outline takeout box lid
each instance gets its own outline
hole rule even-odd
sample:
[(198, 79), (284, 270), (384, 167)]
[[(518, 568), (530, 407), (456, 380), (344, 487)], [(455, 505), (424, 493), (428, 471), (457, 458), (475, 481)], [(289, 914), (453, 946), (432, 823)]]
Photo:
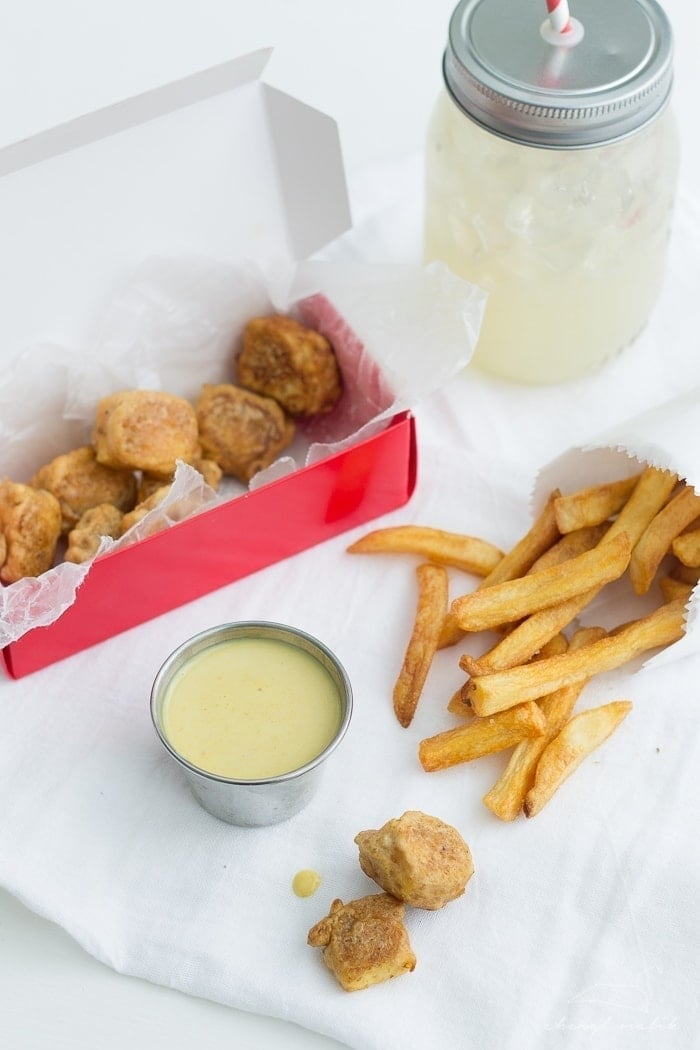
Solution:
[(2, 354), (7, 360), (37, 341), (58, 343), (88, 351), (105, 308), (136, 265), (149, 255), (198, 255), (228, 261), (249, 257), (303, 259), (350, 227), (350, 215), (337, 127), (333, 119), (260, 80), (272, 50), (264, 48), (81, 116), (17, 142), (0, 144), (0, 279), (3, 287)]

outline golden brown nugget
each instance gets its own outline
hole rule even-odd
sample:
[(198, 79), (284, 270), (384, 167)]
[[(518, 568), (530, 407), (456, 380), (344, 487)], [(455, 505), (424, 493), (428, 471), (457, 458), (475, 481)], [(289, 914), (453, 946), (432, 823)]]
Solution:
[(7, 585), (26, 577), (36, 577), (51, 568), (61, 533), (61, 507), (57, 498), (48, 491), (5, 479), (0, 484), (0, 529), (4, 538), (4, 558), (0, 572), (0, 580)]
[(189, 463), (200, 455), (197, 420), (193, 406), (185, 399), (162, 391), (124, 390), (103, 398), (97, 406), (93, 440), (98, 463), (115, 468), (138, 470), (167, 479), (174, 475), (177, 459)]
[(377, 830), (369, 830), (358, 833), (354, 840), (359, 849), (359, 860), (362, 870), (384, 890), (407, 905), (426, 910), (437, 910), (463, 894), (474, 871), (472, 856), (468, 846), (455, 828), (436, 817), (417, 811), (407, 811), (400, 818), (390, 820)]
[(329, 413), (336, 404), (342, 392), (342, 379), (335, 353), (329, 341), (317, 331), (306, 327), (290, 317), (274, 315), (250, 320), (244, 328), (242, 349), (237, 359), (237, 381), (239, 385), (261, 395), (273, 398), (292, 416), (307, 416)]
[(232, 384), (205, 384), (195, 407), (204, 458), (215, 460), (224, 473), (247, 483), (256, 473), (270, 465), (293, 440), (295, 429), (293, 421), (275, 400), (243, 389)]
[(68, 544), (63, 560), (74, 563), (83, 563), (95, 556), (99, 547), (102, 537), (118, 538), (121, 534), (123, 514), (120, 509), (108, 503), (103, 503), (86, 511), (82, 516), (76, 526), (68, 534)]
[[(195, 459), (190, 465), (201, 474), (205, 482), (214, 490), (218, 489), (220, 483), (223, 476), (223, 472), (217, 463), (212, 460), (204, 459)], [(173, 478), (165, 479), (159, 476), (154, 476), (143, 473), (139, 482), (136, 503), (142, 503), (156, 491), (164, 486), (164, 481), (171, 482)]]
[(87, 444), (56, 457), (37, 471), (29, 481), (32, 486), (49, 491), (60, 501), (62, 516), (62, 533), (66, 534), (75, 527), (85, 511), (102, 504), (108, 503), (125, 512), (133, 508), (136, 502), (137, 482), (135, 475), (130, 469), (118, 469), (98, 463), (94, 448)]
[(417, 567), (418, 596), (414, 623), (397, 681), (394, 686), (392, 699), (395, 714), (401, 726), (408, 727), (413, 719), (438, 643), (447, 608), (448, 592), (448, 579), (445, 567), (427, 563)]
[[(170, 491), (171, 485), (166, 484), (153, 491), (144, 501), (140, 503), (131, 511), (123, 516), (120, 529), (120, 535), (124, 535), (127, 531), (143, 519), (148, 512), (156, 508), (165, 498)], [(159, 524), (154, 524), (153, 531), (158, 531), (162, 526)]]
[(404, 904), (390, 894), (378, 894), (364, 897), (345, 904), (339, 898), (333, 901), (328, 915), (311, 928), (306, 941), (310, 946), (322, 948), (324, 961), (345, 991), (360, 990), (414, 970), (416, 961), (404, 923)]

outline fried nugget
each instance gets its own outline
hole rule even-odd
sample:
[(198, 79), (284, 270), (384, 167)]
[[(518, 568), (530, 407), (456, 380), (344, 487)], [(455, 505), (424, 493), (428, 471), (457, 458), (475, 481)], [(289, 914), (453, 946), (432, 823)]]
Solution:
[(137, 470), (166, 479), (172, 476), (178, 459), (189, 463), (200, 455), (196, 417), (193, 406), (183, 398), (160, 391), (126, 390), (108, 396), (100, 400), (97, 407), (93, 441), (98, 462), (108, 467)]
[(61, 506), (57, 498), (48, 491), (5, 479), (0, 484), (0, 528), (4, 537), (4, 557), (0, 573), (0, 580), (8, 585), (24, 577), (35, 577), (51, 568), (61, 531)]
[[(217, 463), (209, 459), (197, 459), (192, 462), (191, 466), (201, 474), (204, 480), (212, 489), (216, 490), (220, 483), (223, 472)], [(137, 503), (142, 503), (154, 492), (163, 486), (165, 480), (161, 477), (142, 473), (138, 486)]]
[(342, 386), (340, 370), (332, 346), (323, 335), (286, 316), (275, 315), (250, 320), (244, 329), (242, 349), (237, 360), (237, 380), (240, 385), (255, 392), (273, 398), (293, 416), (307, 416), (330, 412), (340, 397)]
[(360, 990), (415, 969), (416, 961), (403, 920), (404, 905), (387, 893), (367, 896), (344, 905), (340, 898), (333, 901), (328, 916), (318, 922), (308, 933), (307, 942), (310, 946), (323, 948), (323, 957), (326, 964), (346, 991)]
[(30, 485), (50, 492), (60, 501), (62, 516), (62, 533), (66, 534), (75, 527), (85, 511), (104, 503), (109, 503), (123, 511), (131, 510), (136, 501), (137, 482), (132, 470), (116, 469), (98, 463), (94, 449), (87, 444), (56, 457), (37, 471), (29, 481)]
[[(156, 508), (164, 499), (170, 491), (171, 485), (165, 484), (152, 491), (146, 499), (141, 502), (128, 513), (124, 515), (121, 521), (120, 534), (121, 536), (129, 529), (143, 519), (148, 512)], [(159, 526), (154, 528), (153, 531), (158, 531)]]
[(82, 516), (75, 527), (68, 533), (68, 544), (64, 557), (65, 561), (79, 564), (87, 561), (96, 554), (102, 538), (106, 536), (115, 539), (120, 536), (123, 516), (123, 512), (117, 507), (109, 503), (103, 503), (87, 510)]
[(470, 850), (456, 829), (437, 818), (418, 811), (407, 811), (402, 817), (388, 821), (381, 829), (360, 832), (354, 839), (359, 848), (359, 860), (362, 870), (384, 890), (408, 905), (427, 910), (436, 910), (463, 894), (474, 869)]
[(261, 396), (231, 384), (204, 384), (195, 407), (203, 456), (216, 462), (224, 473), (247, 483), (258, 472), (271, 464), (292, 441), (295, 430), (293, 421), (273, 399)]

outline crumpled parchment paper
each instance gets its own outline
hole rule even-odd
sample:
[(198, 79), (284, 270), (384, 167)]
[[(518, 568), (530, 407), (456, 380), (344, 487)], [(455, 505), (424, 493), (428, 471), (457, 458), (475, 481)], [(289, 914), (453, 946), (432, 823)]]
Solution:
[[(91, 441), (95, 409), (100, 398), (123, 388), (161, 389), (195, 401), (203, 383), (235, 382), (235, 363), (245, 322), (253, 316), (286, 311), (326, 334), (334, 346), (344, 378), (343, 396), (331, 415), (300, 425), (294, 443), (278, 461), (252, 479), (252, 489), (316, 461), (380, 430), (397, 413), (411, 408), (450, 380), (472, 358), (485, 302), (485, 293), (453, 275), (446, 266), (382, 265), (306, 262), (299, 265), (245, 262), (236, 267), (211, 260), (153, 258), (142, 263), (106, 312), (94, 347), (71, 349), (47, 343), (27, 348), (0, 377), (0, 473), (14, 481), (24, 481), (55, 456)], [(10, 644), (32, 628), (49, 625), (71, 605), (92, 564), (75, 565), (58, 561), (47, 573), (11, 584), (0, 591), (0, 647)], [(244, 486), (227, 479), (215, 493), (190, 466), (180, 463), (168, 498), (117, 541), (104, 539), (97, 556), (245, 491)]]

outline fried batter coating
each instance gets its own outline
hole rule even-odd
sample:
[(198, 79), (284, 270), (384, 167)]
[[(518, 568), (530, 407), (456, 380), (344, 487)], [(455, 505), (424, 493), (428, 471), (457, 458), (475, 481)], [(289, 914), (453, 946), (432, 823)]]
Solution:
[(136, 478), (131, 470), (117, 469), (98, 463), (93, 447), (87, 445), (72, 450), (56, 457), (37, 471), (29, 481), (30, 485), (51, 492), (61, 503), (63, 535), (75, 527), (85, 511), (102, 503), (109, 503), (124, 511), (130, 510), (136, 502)]
[(0, 483), (0, 527), (4, 537), (5, 555), (0, 572), (0, 580), (8, 585), (24, 577), (35, 577), (51, 568), (61, 531), (61, 506), (57, 498), (50, 492), (6, 479)]
[(359, 848), (359, 860), (362, 870), (383, 889), (408, 905), (428, 910), (436, 910), (463, 894), (474, 869), (470, 850), (456, 829), (435, 817), (429, 816), (419, 811), (407, 811), (401, 818), (390, 820), (381, 829), (360, 832), (354, 839)]
[(337, 360), (331, 344), (323, 335), (286, 316), (275, 315), (250, 320), (244, 329), (242, 350), (237, 359), (237, 380), (240, 385), (265, 396), (272, 397), (294, 416), (307, 416), (330, 412), (341, 396), (342, 382)]
[(98, 463), (115, 468), (139, 470), (166, 479), (174, 473), (178, 459), (189, 463), (200, 455), (195, 412), (189, 402), (183, 398), (160, 391), (126, 390), (105, 397), (98, 402), (93, 438)]
[(346, 991), (360, 990), (415, 969), (416, 961), (403, 920), (404, 905), (387, 893), (368, 896), (345, 904), (339, 898), (333, 901), (328, 916), (318, 922), (308, 933), (307, 942), (310, 946), (323, 948), (323, 957), (326, 964)]
[[(197, 459), (192, 462), (191, 466), (201, 474), (205, 482), (213, 489), (217, 489), (223, 476), (223, 472), (217, 463), (208, 459)], [(161, 477), (143, 474), (138, 485), (137, 503), (142, 503), (154, 492), (163, 486), (165, 480)]]
[(231, 384), (204, 384), (199, 399), (195, 405), (203, 454), (206, 458), (214, 460), (225, 473), (247, 483), (258, 472), (271, 464), (293, 439), (295, 428), (293, 422), (273, 399), (261, 396)]
[(121, 522), (120, 535), (123, 535), (130, 528), (143, 519), (148, 512), (158, 506), (170, 491), (171, 485), (165, 484), (156, 489), (143, 501), (128, 513), (124, 515)]
[(103, 503), (89, 509), (84, 513), (75, 527), (68, 534), (68, 545), (64, 557), (65, 561), (79, 564), (87, 561), (96, 554), (102, 537), (107, 536), (115, 539), (120, 536), (123, 513), (119, 508), (109, 503)]

